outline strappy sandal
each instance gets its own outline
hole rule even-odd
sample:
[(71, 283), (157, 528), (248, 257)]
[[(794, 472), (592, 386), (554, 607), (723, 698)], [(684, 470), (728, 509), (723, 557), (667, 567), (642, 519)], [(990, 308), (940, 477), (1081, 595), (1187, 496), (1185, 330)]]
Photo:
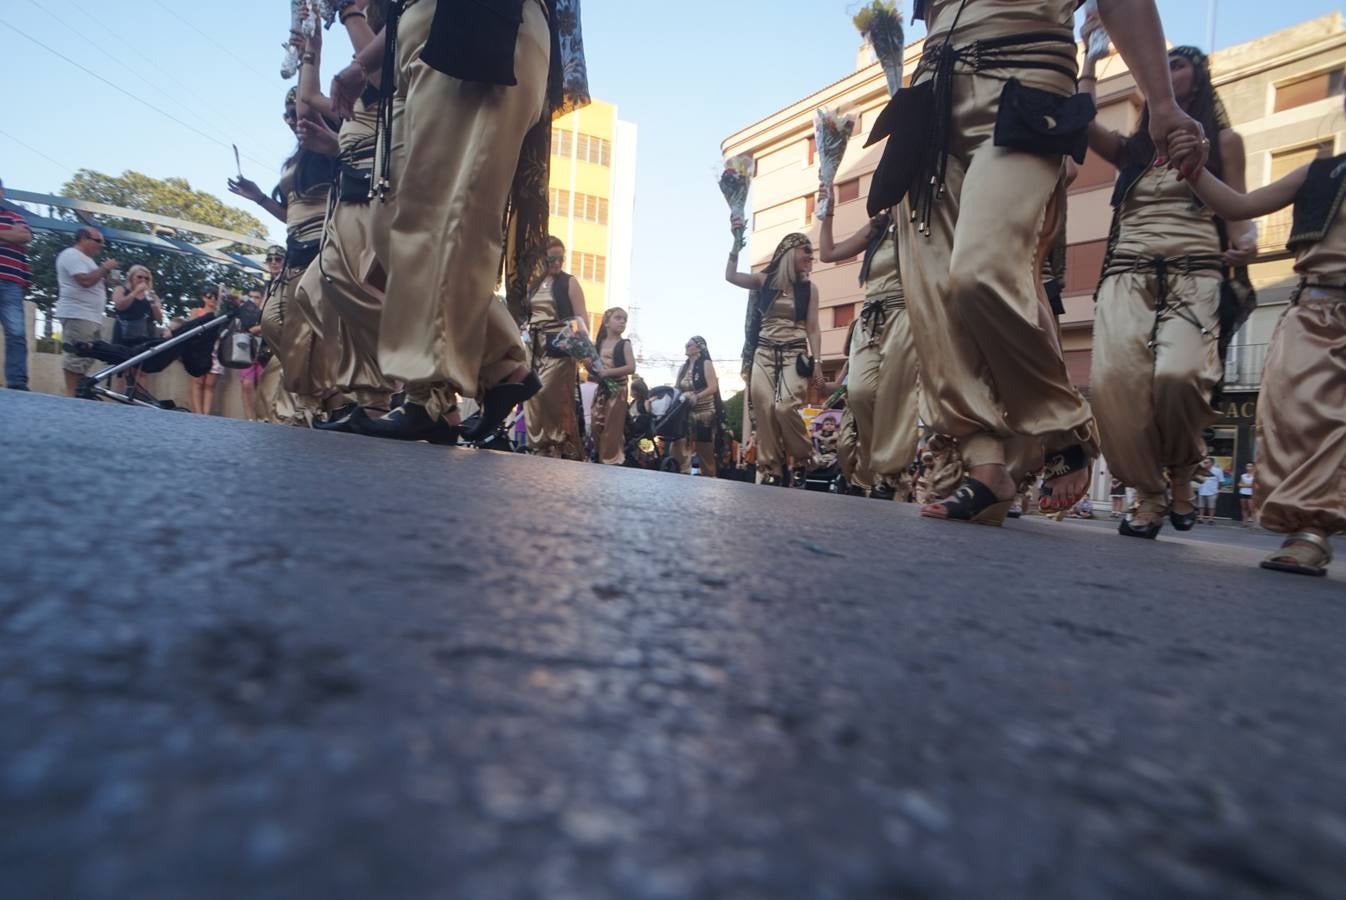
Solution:
[(1281, 548), (1261, 562), (1260, 566), (1265, 569), (1314, 576), (1325, 576), (1333, 557), (1330, 545), (1326, 539), (1312, 532), (1295, 532), (1286, 538)]
[[(1171, 511), (1166, 511), (1164, 504), (1148, 499), (1144, 499), (1139, 501), (1129, 513), (1125, 515), (1119, 524), (1118, 531), (1119, 535), (1150, 540), (1155, 539), (1162, 529), (1166, 512), (1171, 516)], [(1149, 522), (1139, 526), (1133, 523), (1136, 515), (1147, 514), (1153, 517)]]
[(1092, 459), (1083, 446), (1075, 445), (1059, 452), (1047, 455), (1043, 474), (1043, 482), (1039, 495), (1039, 508), (1047, 512), (1053, 512), (1068, 510), (1069, 506), (1061, 508), (1054, 503), (1043, 504), (1044, 500), (1051, 501), (1053, 497), (1053, 489), (1050, 483), (1079, 471), (1087, 471), (1092, 463)]
[[(1000, 500), (987, 485), (968, 476), (959, 486), (951, 496), (923, 507), (920, 514), (925, 517), (957, 520), (998, 527), (1002, 525), (1015, 499)], [(944, 511), (942, 515), (932, 511), (938, 508)]]

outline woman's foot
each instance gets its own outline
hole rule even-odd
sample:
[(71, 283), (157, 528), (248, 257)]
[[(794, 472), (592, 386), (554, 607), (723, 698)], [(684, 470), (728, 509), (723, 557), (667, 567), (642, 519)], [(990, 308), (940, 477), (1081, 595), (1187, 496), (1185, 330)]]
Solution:
[(925, 505), (920, 512), (921, 516), (942, 519), (951, 519), (1000, 526), (1009, 512), (1017, 493), (1017, 486), (1004, 465), (983, 465), (970, 467), (963, 481), (951, 496)]
[(1260, 565), (1265, 569), (1315, 576), (1326, 576), (1326, 566), (1332, 561), (1331, 547), (1324, 535), (1313, 532), (1304, 531), (1294, 533), (1288, 536), (1280, 548), (1265, 559)]
[(1045, 513), (1066, 512), (1088, 494), (1092, 458), (1082, 446), (1077, 445), (1061, 451), (1047, 454), (1045, 476), (1040, 494), (1039, 509)]

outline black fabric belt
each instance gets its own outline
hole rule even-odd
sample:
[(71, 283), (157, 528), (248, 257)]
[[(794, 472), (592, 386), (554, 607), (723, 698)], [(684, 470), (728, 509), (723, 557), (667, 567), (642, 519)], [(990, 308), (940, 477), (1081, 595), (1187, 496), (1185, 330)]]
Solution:
[(1332, 292), (1341, 294), (1346, 300), (1346, 283), (1335, 284), (1335, 283), (1312, 281), (1306, 277), (1301, 279), (1295, 288), (1290, 299), (1291, 305), (1298, 305), (1302, 295), (1308, 289)]
[(1170, 278), (1174, 276), (1201, 273), (1223, 274), (1225, 268), (1221, 257), (1217, 255), (1192, 255), (1172, 258), (1156, 257), (1149, 258), (1114, 255), (1101, 276), (1105, 278), (1125, 273), (1153, 273), (1156, 279), (1155, 320), (1148, 346), (1153, 349), (1156, 344), (1159, 326), (1166, 314), (1171, 313), (1195, 326), (1204, 334), (1210, 333), (1210, 326), (1202, 324), (1194, 312), (1185, 306), (1181, 300), (1170, 302)]
[[(953, 74), (960, 64), (975, 73), (998, 70), (1005, 71), (1033, 69), (1054, 71), (1074, 79), (1076, 46), (1072, 32), (1046, 31), (1007, 35), (1002, 37), (979, 40), (954, 48), (949, 41), (926, 49), (912, 78), (913, 85), (926, 71), (933, 71), (933, 114), (930, 164), (920, 177), (912, 203), (912, 215), (921, 230), (928, 232), (934, 199), (942, 195), (945, 187), (953, 113)], [(1044, 44), (1060, 46), (1032, 46)]]
[(860, 317), (871, 335), (877, 336), (882, 332), (891, 314), (906, 307), (905, 299), (898, 297), (890, 297), (881, 299), (867, 300), (862, 307)]

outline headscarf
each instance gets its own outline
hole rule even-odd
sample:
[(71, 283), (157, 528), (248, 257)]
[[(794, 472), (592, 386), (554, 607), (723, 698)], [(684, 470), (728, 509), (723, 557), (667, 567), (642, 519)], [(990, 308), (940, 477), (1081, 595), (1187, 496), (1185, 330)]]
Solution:
[(780, 265), (787, 253), (801, 246), (810, 246), (811, 242), (807, 235), (798, 232), (788, 234), (782, 239), (773, 253), (771, 261), (763, 272), (765, 277), (764, 288), (769, 289), (759, 292), (763, 294), (772, 293), (763, 305), (759, 297), (759, 303), (765, 308), (775, 299), (774, 288), (775, 278)]
[(680, 382), (685, 375), (689, 367), (695, 362), (707, 361), (711, 358), (709, 353), (707, 341), (701, 336), (697, 335), (690, 338), (688, 342), (695, 345), (698, 351), (697, 357), (693, 359), (689, 357), (683, 364), (679, 371), (677, 379)]

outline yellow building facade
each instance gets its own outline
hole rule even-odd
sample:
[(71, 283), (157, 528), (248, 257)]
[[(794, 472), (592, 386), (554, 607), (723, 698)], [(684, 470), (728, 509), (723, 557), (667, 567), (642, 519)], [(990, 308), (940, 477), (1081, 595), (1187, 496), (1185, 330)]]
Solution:
[(589, 105), (553, 122), (550, 180), (550, 231), (567, 245), (566, 270), (579, 280), (584, 291), (591, 334), (595, 334), (604, 310), (613, 305), (628, 305), (631, 251), (630, 238), (634, 204), (635, 126), (620, 120), (616, 106), (596, 99)]

